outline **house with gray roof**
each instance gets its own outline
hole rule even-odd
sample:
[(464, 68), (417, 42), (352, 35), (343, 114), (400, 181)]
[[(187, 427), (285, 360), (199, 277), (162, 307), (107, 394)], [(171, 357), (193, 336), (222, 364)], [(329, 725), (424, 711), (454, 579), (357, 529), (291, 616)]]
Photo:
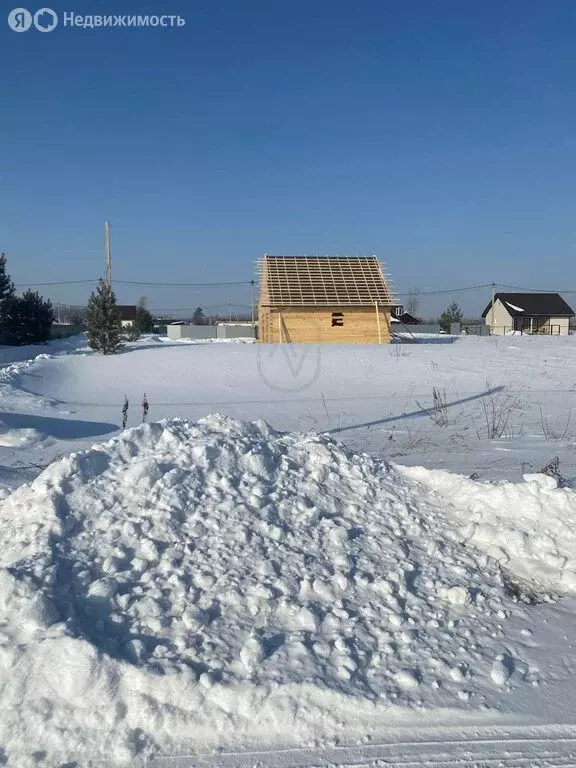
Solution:
[(570, 322), (575, 315), (574, 311), (558, 293), (532, 293), (496, 293), (494, 299), (494, 308), (491, 301), (482, 314), (486, 324), (490, 327), (493, 335), (501, 335), (514, 331), (530, 334), (541, 334), (568, 335)]

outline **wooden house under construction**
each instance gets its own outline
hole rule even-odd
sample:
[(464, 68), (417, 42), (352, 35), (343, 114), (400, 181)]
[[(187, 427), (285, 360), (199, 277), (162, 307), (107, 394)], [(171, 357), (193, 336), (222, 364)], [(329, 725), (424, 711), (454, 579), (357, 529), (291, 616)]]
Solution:
[(357, 344), (389, 343), (393, 302), (392, 295), (382, 266), (376, 256), (350, 257), (314, 256), (277, 256), (265, 255), (259, 262), (260, 293), (258, 312), (259, 339), (260, 343), (314, 343)]

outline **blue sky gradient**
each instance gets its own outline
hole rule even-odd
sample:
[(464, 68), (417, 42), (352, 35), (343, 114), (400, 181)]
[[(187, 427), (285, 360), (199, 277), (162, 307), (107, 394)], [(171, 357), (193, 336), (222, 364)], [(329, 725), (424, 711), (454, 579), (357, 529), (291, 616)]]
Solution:
[[(399, 292), (414, 286), (439, 289), (494, 281), (545, 289), (576, 288), (576, 98), (576, 6), (572, 0), (490, 0), (478, 4), (456, 0), (319, 0), (288, 2), (216, 0), (162, 4), (105, 1), (74, 6), (51, 3), (58, 14), (72, 10), (81, 14), (180, 13), (187, 26), (173, 29), (64, 29), (61, 25), (51, 33), (13, 33), (3, 19), (0, 28), (1, 95), (0, 241), (16, 283), (92, 278), (103, 274), (103, 220), (112, 221), (114, 278), (175, 282), (250, 281), (254, 260), (264, 253), (375, 253), (386, 262)], [(118, 299), (129, 302), (144, 294), (158, 308), (247, 301), (248, 289), (146, 289), (117, 286)], [(84, 301), (87, 288), (62, 287), (42, 290), (60, 301)], [(489, 292), (469, 295), (470, 312), (483, 308)], [(440, 308), (451, 296), (435, 301)]]

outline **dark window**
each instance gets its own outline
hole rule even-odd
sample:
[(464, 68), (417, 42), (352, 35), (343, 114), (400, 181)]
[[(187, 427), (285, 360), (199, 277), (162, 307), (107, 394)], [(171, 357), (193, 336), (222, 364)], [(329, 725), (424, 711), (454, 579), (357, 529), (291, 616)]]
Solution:
[(343, 313), (332, 313), (332, 319), (331, 321), (332, 327), (339, 327), (343, 326)]

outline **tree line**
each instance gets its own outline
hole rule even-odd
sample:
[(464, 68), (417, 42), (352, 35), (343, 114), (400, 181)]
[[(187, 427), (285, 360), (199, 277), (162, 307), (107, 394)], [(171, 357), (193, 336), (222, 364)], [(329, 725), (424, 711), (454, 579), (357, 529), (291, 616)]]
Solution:
[(3, 252), (0, 256), (0, 344), (16, 346), (46, 342), (51, 338), (52, 326), (54, 319), (53, 307), (50, 301), (40, 296), (38, 292), (27, 290), (21, 296), (16, 295), (15, 287), (7, 271), (7, 262), (6, 257)]
[[(51, 338), (55, 314), (51, 301), (28, 289), (17, 296), (14, 284), (7, 270), (7, 260), (5, 254), (0, 253), (0, 344), (15, 346), (48, 342)], [(76, 312), (72, 322), (86, 326), (88, 342), (92, 349), (103, 354), (112, 354), (119, 351), (125, 342), (137, 340), (142, 334), (153, 332), (155, 325), (154, 318), (142, 300), (136, 308), (134, 319), (130, 327), (124, 328), (114, 292), (105, 280), (100, 280), (96, 290), (91, 294), (85, 313)], [(194, 313), (193, 323), (200, 325), (209, 322), (199, 306)]]
[[(52, 334), (52, 326), (55, 320), (55, 313), (51, 302), (32, 290), (28, 290), (17, 296), (15, 286), (8, 273), (6, 256), (3, 252), (0, 256), (0, 344), (15, 346), (48, 342)], [(85, 320), (89, 345), (96, 351), (107, 354), (118, 351), (126, 340), (136, 340), (141, 334), (152, 332), (154, 328), (154, 318), (142, 303), (136, 309), (135, 318), (131, 327), (124, 329), (114, 293), (105, 281), (100, 280), (96, 292), (92, 293), (88, 304)]]

